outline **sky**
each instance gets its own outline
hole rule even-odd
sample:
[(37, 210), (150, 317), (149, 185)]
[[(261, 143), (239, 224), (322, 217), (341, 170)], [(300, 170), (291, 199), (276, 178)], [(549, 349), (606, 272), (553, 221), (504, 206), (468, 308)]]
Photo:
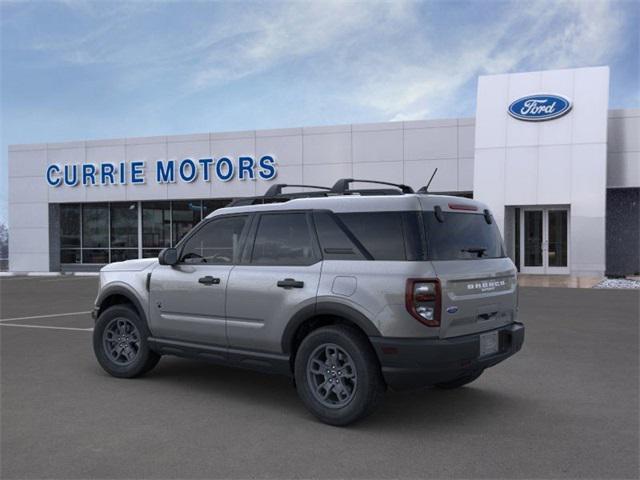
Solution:
[(474, 116), (478, 75), (602, 65), (611, 67), (610, 108), (638, 108), (640, 104), (640, 1), (618, 1), (490, 1), (297, 2), (149, 1), (123, 2), (70, 0), (56, 1), (26, 1), (0, 0), (1, 74), (0, 223), (7, 220), (7, 149), (10, 144), (55, 142), (76, 140), (403, 120)]

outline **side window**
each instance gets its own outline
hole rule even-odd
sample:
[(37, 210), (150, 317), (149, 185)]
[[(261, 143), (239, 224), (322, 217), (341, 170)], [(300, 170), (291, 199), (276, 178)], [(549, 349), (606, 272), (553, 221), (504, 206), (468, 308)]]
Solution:
[(374, 260), (407, 260), (403, 229), (402, 212), (358, 212), (337, 214), (338, 217), (372, 256)]
[(349, 237), (349, 235), (336, 221), (333, 215), (327, 212), (316, 212), (314, 215), (315, 226), (318, 234), (324, 259), (329, 260), (364, 260), (366, 259), (358, 247)]
[(256, 232), (254, 245), (252, 254), (251, 263), (261, 265), (311, 265), (315, 260), (313, 243), (305, 212), (301, 213), (263, 214), (260, 218)]
[(181, 254), (181, 261), (188, 264), (228, 264), (237, 263), (239, 255), (239, 239), (247, 220), (247, 216), (233, 216), (235, 217), (222, 218), (211, 221), (198, 230), (192, 237), (187, 240)]

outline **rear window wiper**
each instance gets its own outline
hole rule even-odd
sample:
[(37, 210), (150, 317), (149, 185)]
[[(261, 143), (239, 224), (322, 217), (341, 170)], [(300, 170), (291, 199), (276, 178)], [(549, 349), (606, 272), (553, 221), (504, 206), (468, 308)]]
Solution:
[(472, 247), (474, 248), (469, 248), (461, 249), (462, 252), (473, 253), (477, 254), (478, 257), (482, 257), (487, 250), (487, 248), (477, 247)]

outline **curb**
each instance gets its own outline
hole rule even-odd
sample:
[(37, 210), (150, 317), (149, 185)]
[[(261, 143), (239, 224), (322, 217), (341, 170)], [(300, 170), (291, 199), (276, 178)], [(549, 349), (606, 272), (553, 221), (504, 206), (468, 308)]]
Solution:
[(66, 277), (70, 276), (85, 277), (98, 277), (100, 272), (67, 272), (63, 273), (59, 272), (0, 272), (0, 278), (5, 277)]

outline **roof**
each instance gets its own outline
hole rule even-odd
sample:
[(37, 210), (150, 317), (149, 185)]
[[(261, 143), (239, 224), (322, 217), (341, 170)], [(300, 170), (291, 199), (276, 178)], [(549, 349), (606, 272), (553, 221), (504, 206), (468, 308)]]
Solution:
[(236, 206), (221, 208), (209, 214), (207, 218), (232, 213), (301, 210), (329, 210), (342, 213), (351, 212), (432, 210), (437, 205), (444, 211), (453, 211), (460, 210), (464, 207), (472, 208), (480, 214), (488, 208), (484, 203), (465, 198), (452, 196), (421, 194), (398, 194), (396, 195), (339, 195), (318, 197), (296, 198), (275, 203)]

